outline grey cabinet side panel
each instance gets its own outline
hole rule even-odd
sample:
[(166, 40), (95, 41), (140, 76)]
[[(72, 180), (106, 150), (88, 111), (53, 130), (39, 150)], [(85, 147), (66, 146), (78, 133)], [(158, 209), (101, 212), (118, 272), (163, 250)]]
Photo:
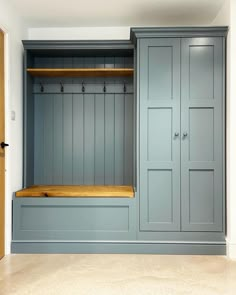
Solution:
[(23, 167), (24, 171), (23, 176), (23, 185), (25, 186), (32, 185), (34, 182), (34, 141), (32, 144), (32, 138), (34, 138), (34, 103), (33, 88), (32, 83), (33, 85), (33, 80), (31, 76), (27, 74), (26, 69), (28, 64), (31, 64), (32, 60), (30, 55), (28, 53), (25, 49), (24, 56), (24, 129), (23, 133), (24, 139), (24, 149), (23, 153), (24, 161)]

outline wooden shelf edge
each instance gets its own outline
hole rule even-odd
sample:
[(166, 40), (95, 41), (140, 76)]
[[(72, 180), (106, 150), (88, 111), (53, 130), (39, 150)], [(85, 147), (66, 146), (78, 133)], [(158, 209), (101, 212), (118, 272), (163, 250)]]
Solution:
[(31, 186), (27, 188), (20, 190), (15, 193), (16, 197), (57, 197), (88, 198), (134, 198), (134, 190), (132, 186), (101, 186), (97, 185), (93, 186), (82, 185), (76, 186), (62, 186), (64, 185), (56, 186), (53, 185), (49, 186)]
[(71, 69), (67, 68), (67, 69), (56, 68), (56, 69), (47, 68), (41, 69), (43, 68), (28, 68), (27, 71), (30, 75), (34, 76), (43, 77), (94, 77), (115, 76), (132, 76), (134, 72), (134, 68), (91, 68), (75, 69), (71, 68)]

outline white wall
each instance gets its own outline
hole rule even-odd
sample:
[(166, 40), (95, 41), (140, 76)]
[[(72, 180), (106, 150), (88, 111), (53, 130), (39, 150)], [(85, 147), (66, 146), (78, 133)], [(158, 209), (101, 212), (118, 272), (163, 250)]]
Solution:
[(124, 40), (130, 38), (130, 27), (76, 27), (72, 28), (28, 28), (28, 39), (33, 40), (91, 40)]
[(222, 7), (211, 24), (213, 26), (221, 26), (230, 25), (230, 1), (233, 1), (231, 0), (225, 0), (223, 5)]
[[(6, 191), (5, 195), (6, 201), (5, 238), (5, 250), (6, 254), (10, 254), (11, 232), (11, 201), (13, 192), (22, 187), (22, 105), (23, 107), (22, 98), (22, 50), (21, 39), (26, 38), (27, 30), (14, 12), (14, 8), (11, 8), (5, 0), (0, 0), (0, 28), (5, 32), (5, 72), (6, 78), (5, 87), (6, 91), (5, 96), (5, 141), (10, 144), (10, 147), (6, 149)], [(16, 120), (12, 122), (10, 115), (11, 110), (16, 111)]]
[(236, 180), (235, 182), (236, 176), (236, 118), (235, 114), (236, 110), (236, 84), (233, 80), (233, 77), (236, 77), (236, 0), (226, 0), (224, 5), (211, 25), (229, 25), (229, 30), (227, 40), (227, 111), (227, 122), (226, 120), (227, 128), (227, 133), (227, 179), (226, 183), (227, 187), (227, 248), (228, 256), (233, 259), (236, 259)]
[(236, 117), (236, 85), (235, 81), (236, 75), (236, 0), (231, 0), (230, 15), (230, 22), (229, 43), (230, 53), (229, 59), (227, 64), (229, 68), (229, 76), (230, 82), (229, 86), (228, 109), (228, 113), (229, 117), (228, 122), (229, 126), (228, 133), (228, 143), (229, 147), (228, 154), (228, 211), (228, 253), (230, 257), (236, 259), (236, 180)]

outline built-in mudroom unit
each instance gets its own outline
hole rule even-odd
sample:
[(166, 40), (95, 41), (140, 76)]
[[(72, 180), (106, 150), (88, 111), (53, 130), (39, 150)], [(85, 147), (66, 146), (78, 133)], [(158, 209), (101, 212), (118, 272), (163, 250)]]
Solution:
[(225, 239), (226, 232), (225, 217), (225, 61), (226, 27), (154, 28), (131, 28), (130, 41), (43, 41), (31, 40), (23, 41), (24, 51), (24, 143), (23, 188), (15, 193), (13, 200), (13, 230), (12, 253), (149, 253), (172, 254), (226, 254)]

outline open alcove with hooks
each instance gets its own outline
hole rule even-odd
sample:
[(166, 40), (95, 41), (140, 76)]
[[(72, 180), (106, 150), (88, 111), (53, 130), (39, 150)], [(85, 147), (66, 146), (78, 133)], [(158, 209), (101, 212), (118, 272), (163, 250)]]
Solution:
[(133, 84), (133, 46), (127, 42), (96, 42), (96, 46), (88, 42), (78, 42), (76, 49), (67, 45), (67, 48), (28, 49), (25, 58), (25, 83), (26, 90), (25, 103), (24, 182), (24, 187), (52, 185), (123, 186), (134, 187), (135, 183), (134, 174), (135, 157), (134, 134), (135, 128)]

